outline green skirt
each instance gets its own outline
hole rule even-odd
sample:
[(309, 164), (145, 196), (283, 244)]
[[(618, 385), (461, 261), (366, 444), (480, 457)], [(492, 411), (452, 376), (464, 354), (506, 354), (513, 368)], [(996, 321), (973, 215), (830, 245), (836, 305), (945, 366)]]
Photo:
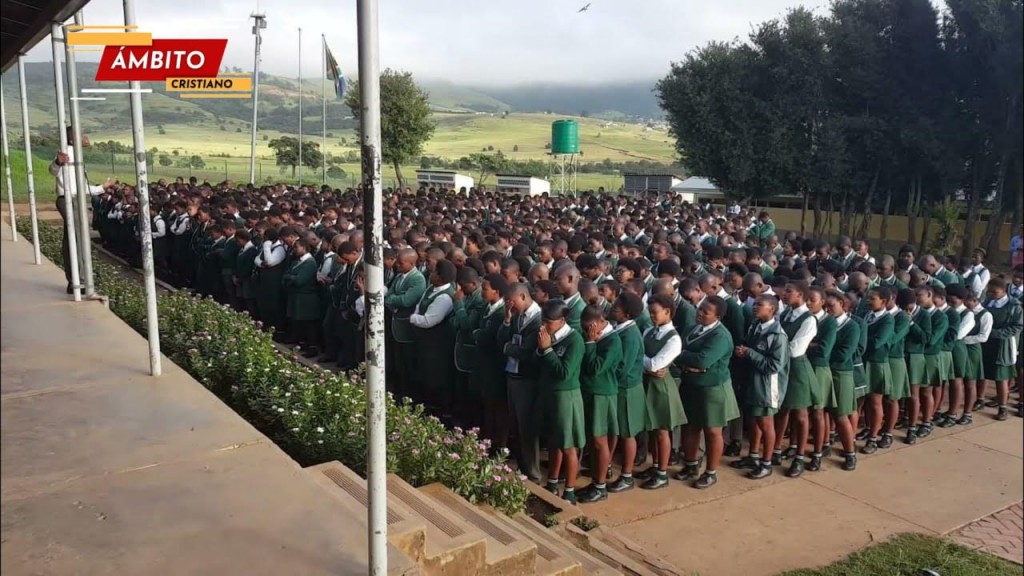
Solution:
[(765, 406), (748, 406), (746, 410), (749, 417), (757, 418), (760, 417), (770, 417), (774, 416), (778, 413), (778, 409)]
[(855, 364), (853, 372), (854, 380), (854, 396), (856, 400), (858, 400), (866, 396), (868, 392), (867, 377), (863, 364)]
[(827, 407), (832, 392), (833, 382), (832, 372), (830, 368), (825, 366), (813, 366), (815, 377), (815, 387), (812, 391), (813, 409), (819, 410)]
[(676, 427), (687, 423), (687, 416), (680, 395), (679, 387), (675, 380), (669, 376), (658, 378), (645, 376), (646, 394), (645, 398), (646, 410), (645, 428), (650, 431), (659, 430), (671, 430)]
[(940, 385), (940, 377), (939, 354), (934, 355), (925, 355), (925, 379), (922, 385), (933, 387)]
[(549, 413), (550, 417), (549, 424), (548, 447), (552, 450), (575, 448), (580, 449), (586, 444), (584, 418), (584, 404), (580, 389), (573, 390), (557, 391), (548, 392), (547, 397), (550, 403)]
[(585, 424), (586, 435), (590, 438), (606, 436), (619, 436), (618, 411), (618, 395), (598, 395), (587, 393), (583, 393)]
[(628, 388), (620, 388), (617, 397), (617, 421), (620, 436), (624, 438), (632, 438), (645, 431), (646, 401), (644, 387), (639, 385)]
[(964, 375), (964, 379), (968, 381), (976, 381), (984, 379), (981, 345), (973, 344), (967, 346), (966, 365)]
[(909, 382), (911, 386), (922, 386), (927, 385), (926, 372), (926, 361), (924, 355), (915, 353), (907, 355), (907, 369)]
[(892, 379), (890, 367), (888, 362), (865, 362), (865, 370), (869, 391), (873, 394), (878, 394), (889, 397), (892, 391)]
[(829, 399), (828, 407), (833, 411), (836, 416), (847, 416), (854, 413), (857, 409), (856, 404), (854, 375), (854, 371), (832, 371), (832, 377), (833, 381), (832, 392)]
[(999, 365), (985, 361), (984, 366), (984, 376), (986, 380), (996, 381), (1011, 380), (1014, 378), (1015, 372), (1015, 366)]
[(967, 348), (962, 342), (958, 342), (954, 347), (951, 353), (952, 360), (953, 378), (958, 378), (963, 379), (966, 375), (968, 360), (968, 353)]
[(938, 362), (939, 382), (948, 382), (954, 378), (953, 360), (952, 351), (941, 351), (937, 357)]
[(910, 397), (910, 386), (906, 362), (901, 356), (900, 358), (889, 358), (889, 363), (890, 373), (892, 380), (892, 388), (889, 396), (891, 399), (900, 400)]
[(740, 413), (732, 384), (728, 381), (721, 385), (710, 387), (700, 387), (690, 386), (684, 387), (681, 393), (684, 408), (689, 421), (688, 424), (702, 428), (724, 427), (731, 421), (740, 417)]
[(811, 407), (815, 402), (814, 394), (816, 387), (816, 380), (813, 368), (805, 355), (797, 358), (791, 359), (788, 386), (782, 406), (783, 409), (801, 409)]

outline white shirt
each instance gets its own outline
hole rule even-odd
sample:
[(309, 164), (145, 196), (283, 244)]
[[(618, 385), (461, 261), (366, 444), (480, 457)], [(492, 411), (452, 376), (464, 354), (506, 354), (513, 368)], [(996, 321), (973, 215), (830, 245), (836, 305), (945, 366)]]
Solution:
[(335, 263), (336, 259), (336, 254), (332, 251), (325, 254), (324, 259), (320, 266), (318, 274), (325, 278), (329, 277)]
[(963, 316), (963, 312), (967, 310), (966, 305), (961, 304), (957, 307), (953, 309), (961, 315), (961, 320), (957, 335), (957, 340), (964, 340), (969, 332), (974, 328), (975, 324), (974, 314), (970, 313)]
[(262, 253), (257, 256), (257, 265), (263, 264), (269, 267), (273, 267), (283, 263), (287, 255), (287, 251), (284, 246), (280, 241), (276, 241), (272, 242), (268, 240), (263, 242), (262, 247)]
[[(811, 316), (804, 320), (790, 342), (790, 354), (791, 358), (797, 358), (805, 355), (810, 344), (816, 335), (817, 331), (817, 321)], [(809, 311), (805, 304), (799, 307), (789, 311), (790, 317), (797, 318)]]
[(154, 239), (162, 238), (167, 235), (166, 224), (162, 216), (161, 217), (159, 214), (154, 217), (152, 224), (151, 237)]
[[(646, 372), (655, 372), (667, 368), (680, 354), (682, 350), (682, 338), (677, 334), (673, 334), (666, 342), (658, 353), (653, 357), (644, 356), (643, 365)], [(651, 331), (656, 331), (655, 334), (656, 339), (661, 340), (670, 332), (674, 330), (674, 326), (670, 322), (666, 324), (658, 327), (650, 327), (644, 334), (645, 338)]]
[[(73, 146), (68, 146), (66, 152), (68, 158), (67, 162), (64, 166), (58, 165), (56, 159), (49, 165), (49, 172), (56, 177), (57, 193), (58, 197), (64, 197), (66, 188), (73, 199), (76, 195), (77, 189), (77, 183), (76, 172), (74, 162), (74, 151)], [(103, 186), (94, 186), (90, 185), (86, 182), (89, 194), (94, 196), (104, 193)], [(66, 187), (64, 182), (65, 174), (67, 175), (69, 181)]]
[(991, 313), (980, 306), (970, 310), (977, 315), (977, 323), (979, 327), (978, 333), (964, 338), (964, 343), (968, 345), (986, 343), (990, 335), (993, 323)]
[(622, 331), (635, 324), (635, 320), (628, 320), (615, 326), (615, 332), (618, 333)]
[(187, 212), (180, 215), (177, 215), (171, 224), (171, 232), (176, 236), (180, 236), (189, 230), (190, 219)]
[(573, 328), (566, 323), (552, 335), (552, 346), (547, 348), (542, 351), (538, 351), (539, 354), (544, 355), (552, 352), (554, 346), (559, 343), (573, 332)]
[[(446, 294), (439, 294), (430, 304), (424, 314), (413, 313), (410, 317), (410, 323), (414, 326), (421, 328), (431, 328), (441, 323), (453, 309), (453, 301), (450, 295)], [(450, 283), (437, 287), (432, 287), (425, 292), (420, 302), (437, 292), (447, 290), (451, 285)]]
[(991, 278), (989, 270), (982, 265), (978, 264), (972, 268), (974, 275), (972, 278), (970, 288), (979, 299), (980, 299)]
[(760, 334), (764, 333), (772, 327), (777, 321), (773, 319), (767, 322), (763, 322), (759, 323), (759, 326), (756, 334)]

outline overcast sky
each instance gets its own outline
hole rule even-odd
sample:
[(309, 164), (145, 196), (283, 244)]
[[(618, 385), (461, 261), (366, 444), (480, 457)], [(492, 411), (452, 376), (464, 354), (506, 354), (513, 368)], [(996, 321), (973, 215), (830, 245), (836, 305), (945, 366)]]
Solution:
[[(515, 84), (544, 81), (599, 82), (655, 78), (664, 75), (671, 61), (680, 59), (686, 52), (709, 41), (746, 37), (754, 24), (784, 14), (787, 9), (801, 3), (796, 0), (593, 0), (588, 11), (577, 13), (587, 0), (380, 0), (381, 66), (411, 71), (416, 77), (449, 80), (462, 84)], [(320, 34), (324, 34), (345, 75), (355, 75), (357, 61), (355, 0), (261, 0), (258, 8), (267, 14), (268, 28), (264, 30), (263, 69), (273, 74), (295, 76), (298, 47), (298, 27), (302, 27), (303, 76), (316, 77), (321, 71)], [(256, 0), (135, 0), (138, 25), (158, 38), (229, 38), (224, 64), (252, 69), (253, 43), (249, 13), (257, 9)], [(85, 24), (115, 24), (123, 22), (122, 0), (92, 0), (85, 9)], [(41, 43), (28, 54), (31, 61), (50, 61), (50, 43)], [(824, 10), (826, 0), (808, 0), (802, 4)]]

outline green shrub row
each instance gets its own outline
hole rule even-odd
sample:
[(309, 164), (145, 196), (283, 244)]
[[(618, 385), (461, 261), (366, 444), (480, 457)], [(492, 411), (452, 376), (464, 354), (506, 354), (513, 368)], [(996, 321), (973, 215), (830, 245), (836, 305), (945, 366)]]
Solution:
[[(336, 460), (365, 476), (367, 442), (366, 429), (366, 397), (363, 378), (356, 372), (341, 375), (318, 368), (311, 368), (281, 354), (268, 334), (247, 316), (211, 300), (198, 298), (183, 291), (158, 295), (159, 322), (162, 352), (212, 391), (304, 465)], [(488, 442), (478, 437), (476, 430), (447, 429), (437, 418), (423, 413), (422, 406), (400, 404), (387, 394), (387, 468), (414, 486), (439, 481), (470, 501), (487, 503), (510, 514), (523, 510), (529, 492), (522, 477), (501, 458), (488, 457)], [(94, 274), (98, 290), (109, 298), (110, 309), (136, 330), (145, 335), (146, 325), (145, 293), (139, 280), (125, 275), (124, 270), (94, 257)], [(41, 250), (52, 262), (61, 262), (61, 227), (40, 221)], [(28, 219), (19, 219), (20, 230), (30, 230)]]

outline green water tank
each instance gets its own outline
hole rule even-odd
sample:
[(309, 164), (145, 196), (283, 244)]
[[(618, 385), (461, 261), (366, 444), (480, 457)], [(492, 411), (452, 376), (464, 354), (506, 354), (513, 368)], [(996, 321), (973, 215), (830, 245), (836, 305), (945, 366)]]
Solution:
[(552, 123), (551, 154), (575, 154), (579, 153), (579, 123), (575, 120), (559, 120)]

